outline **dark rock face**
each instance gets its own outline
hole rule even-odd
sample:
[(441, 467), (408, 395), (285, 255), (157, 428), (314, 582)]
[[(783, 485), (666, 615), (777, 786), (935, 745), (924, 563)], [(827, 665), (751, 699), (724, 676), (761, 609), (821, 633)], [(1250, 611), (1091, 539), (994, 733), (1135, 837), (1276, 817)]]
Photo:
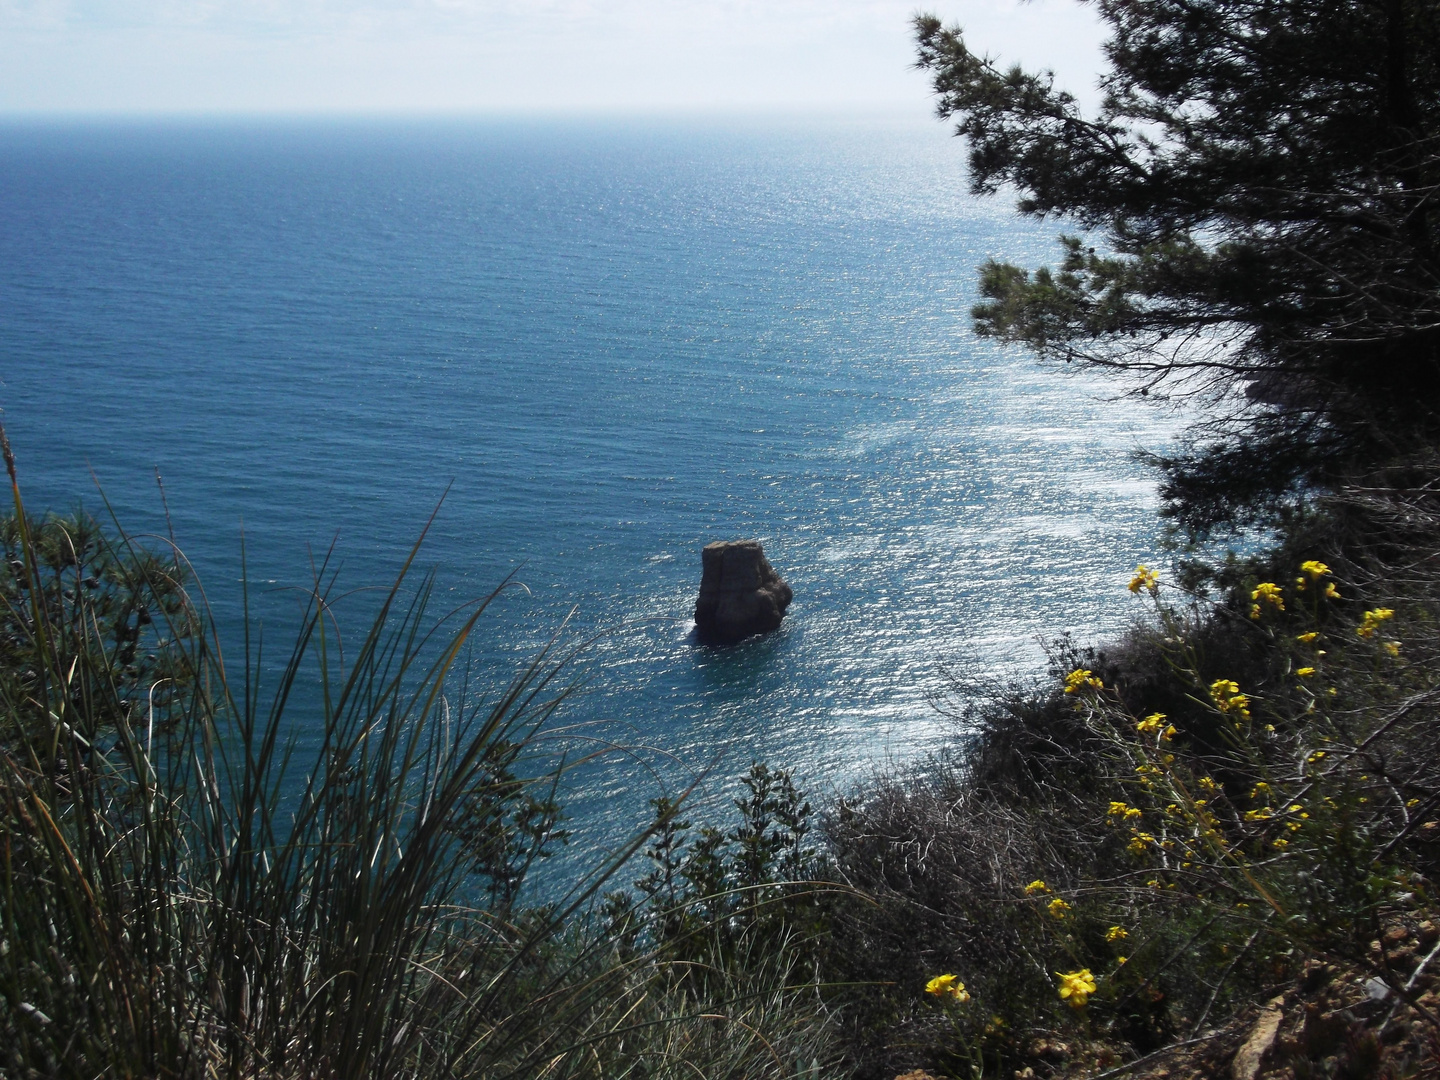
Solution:
[(706, 545), (702, 552), (702, 579), (694, 615), (698, 637), (707, 642), (725, 644), (778, 628), (793, 595), (792, 588), (781, 579), (768, 562), (759, 541), (746, 540), (733, 542), (717, 542)]

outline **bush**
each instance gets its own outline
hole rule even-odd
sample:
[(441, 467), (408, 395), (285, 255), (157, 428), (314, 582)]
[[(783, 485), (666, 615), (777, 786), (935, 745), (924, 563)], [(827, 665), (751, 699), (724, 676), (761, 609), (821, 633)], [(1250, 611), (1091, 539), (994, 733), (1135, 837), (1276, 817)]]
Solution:
[(1396, 942), (1427, 933), (1437, 918), (1436, 853), (1440, 689), (1428, 548), (1396, 545), (1350, 541), (1344, 583), (1325, 562), (1284, 549), (1221, 569), (1219, 599), (1188, 596), (1141, 567), (1131, 588), (1152, 610), (1118, 645), (1097, 651), (1056, 643), (1050, 685), (973, 697), (952, 712), (967, 733), (954, 754), (911, 775), (878, 779), (838, 805), (825, 827), (839, 878), (876, 899), (843, 912), (848, 949), (826, 967), (830, 979), (866, 981), (871, 988), (851, 1010), (844, 1028), (859, 1077), (880, 1077), (897, 1066), (930, 1068), (953, 1076), (1112, 1063), (1199, 1036), (1311, 971), (1348, 972), (1380, 982), (1424, 1023), (1436, 1024), (1432, 973)]

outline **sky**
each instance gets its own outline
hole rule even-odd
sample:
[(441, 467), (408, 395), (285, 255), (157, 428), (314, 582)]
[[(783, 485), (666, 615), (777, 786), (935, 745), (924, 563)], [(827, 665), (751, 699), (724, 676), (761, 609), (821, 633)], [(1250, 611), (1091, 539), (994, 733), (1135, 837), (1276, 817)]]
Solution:
[(1067, 0), (779, 0), (0, 0), (0, 114), (103, 113), (634, 113), (850, 111), (926, 115), (932, 107), (925, 74), (914, 70), (910, 20), (918, 9), (962, 25), (972, 48), (1003, 60), (1056, 71), (1059, 82), (1085, 100), (1094, 100), (1102, 33), (1092, 9)]

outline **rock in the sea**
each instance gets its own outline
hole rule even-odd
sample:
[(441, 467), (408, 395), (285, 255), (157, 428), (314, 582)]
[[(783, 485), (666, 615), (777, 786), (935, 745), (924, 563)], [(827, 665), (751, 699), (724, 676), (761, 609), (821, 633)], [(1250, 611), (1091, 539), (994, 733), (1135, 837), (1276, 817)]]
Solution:
[(702, 640), (719, 644), (731, 643), (746, 637), (777, 629), (793, 596), (792, 590), (771, 567), (758, 540), (732, 541), (707, 544), (702, 551), (702, 579), (694, 615), (697, 633)]

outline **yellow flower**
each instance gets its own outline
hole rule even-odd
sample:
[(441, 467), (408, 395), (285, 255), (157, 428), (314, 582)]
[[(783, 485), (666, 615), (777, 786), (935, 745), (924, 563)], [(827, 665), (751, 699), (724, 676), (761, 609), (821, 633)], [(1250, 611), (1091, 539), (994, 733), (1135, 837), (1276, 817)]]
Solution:
[(1376, 630), (1381, 623), (1392, 618), (1394, 614), (1393, 609), (1385, 608), (1379, 608), (1365, 611), (1362, 616), (1362, 623), (1356, 630), (1357, 635), (1363, 638), (1369, 638), (1373, 636)]
[(1055, 897), (1048, 903), (1047, 908), (1051, 916), (1057, 919), (1064, 919), (1067, 913), (1071, 910), (1071, 906), (1066, 901), (1059, 897)]
[(1398, 657), (1400, 652), (1401, 642), (1397, 641), (1387, 641), (1382, 646), (1385, 652), (1392, 657)]
[(1324, 759), (1327, 755), (1327, 751), (1319, 750), (1309, 755), (1307, 761), (1312, 764), (1317, 763)]
[(1103, 682), (1094, 676), (1089, 669), (1076, 669), (1066, 676), (1064, 682), (1064, 693), (1069, 694), (1077, 693), (1087, 688), (1098, 690), (1103, 689)]
[(1136, 729), (1138, 733), (1147, 734), (1159, 731), (1161, 722), (1165, 719), (1165, 714), (1157, 712), (1148, 716), (1136, 724)]
[(1299, 813), (1303, 811), (1303, 806), (1298, 803), (1293, 803), (1288, 808), (1288, 812), (1293, 813)]
[(1319, 636), (1317, 632), (1312, 631), (1303, 634), (1297, 635), (1296, 639), (1298, 642), (1308, 644), (1312, 642)]
[(963, 982), (955, 974), (945, 974), (934, 977), (927, 982), (924, 992), (940, 998), (950, 998), (961, 1004), (970, 1001), (970, 996)]
[(1089, 996), (1097, 991), (1097, 984), (1089, 968), (1085, 968), (1078, 971), (1066, 973), (1056, 972), (1056, 976), (1060, 979), (1059, 996), (1072, 1007), (1078, 1009), (1086, 1005)]
[(1246, 811), (1243, 818), (1247, 821), (1267, 820), (1272, 817), (1274, 812), (1272, 807), (1268, 806), (1260, 809)]
[(1200, 778), (1198, 782), (1199, 786), (1204, 790), (1212, 793), (1219, 790), (1219, 785), (1213, 778), (1207, 775)]
[(1317, 670), (1312, 666), (1307, 666), (1296, 669), (1295, 673), (1298, 678), (1308, 678), (1314, 675)]
[[(1301, 563), (1302, 576), (1296, 578), (1297, 590), (1304, 591), (1309, 581), (1317, 581), (1322, 577), (1329, 576), (1331, 572), (1330, 568), (1325, 563), (1314, 560), (1308, 560)], [(1325, 595), (1334, 598), (1338, 598), (1338, 594), (1333, 583), (1327, 583)]]
[[(1281, 586), (1271, 582), (1260, 582), (1251, 593), (1252, 600), (1270, 605), (1281, 611), (1285, 610)], [(1256, 609), (1252, 607), (1252, 616)]]
[(1234, 680), (1218, 679), (1210, 685), (1210, 693), (1217, 709), (1223, 713), (1233, 712), (1246, 719), (1251, 716), (1248, 707), (1250, 700), (1248, 696), (1240, 692), (1238, 684)]
[(1168, 725), (1160, 735), (1161, 740), (1171, 741), (1178, 733), (1178, 729), (1173, 725)]
[(1142, 588), (1147, 590), (1154, 594), (1158, 587), (1158, 579), (1156, 573), (1142, 565), (1138, 565), (1133, 576), (1128, 585), (1128, 590), (1134, 594), (1138, 594)]
[(1143, 854), (1146, 850), (1148, 846), (1155, 843), (1155, 837), (1149, 833), (1143, 832), (1136, 832), (1127, 845), (1127, 850), (1134, 854)]
[(1126, 939), (1129, 935), (1127, 930), (1120, 926), (1116, 925), (1109, 928), (1106, 933), (1105, 940), (1109, 942)]
[(1122, 966), (1128, 962), (1128, 957), (1122, 956), (1117, 957), (1117, 966)]
[(1044, 881), (1040, 879), (1036, 879), (1027, 885), (1024, 890), (1027, 895), (1031, 895), (1048, 892), (1049, 888)]
[(1271, 841), (1271, 846), (1276, 849), (1282, 850), (1288, 846), (1289, 840), (1282, 838), (1278, 838)]

